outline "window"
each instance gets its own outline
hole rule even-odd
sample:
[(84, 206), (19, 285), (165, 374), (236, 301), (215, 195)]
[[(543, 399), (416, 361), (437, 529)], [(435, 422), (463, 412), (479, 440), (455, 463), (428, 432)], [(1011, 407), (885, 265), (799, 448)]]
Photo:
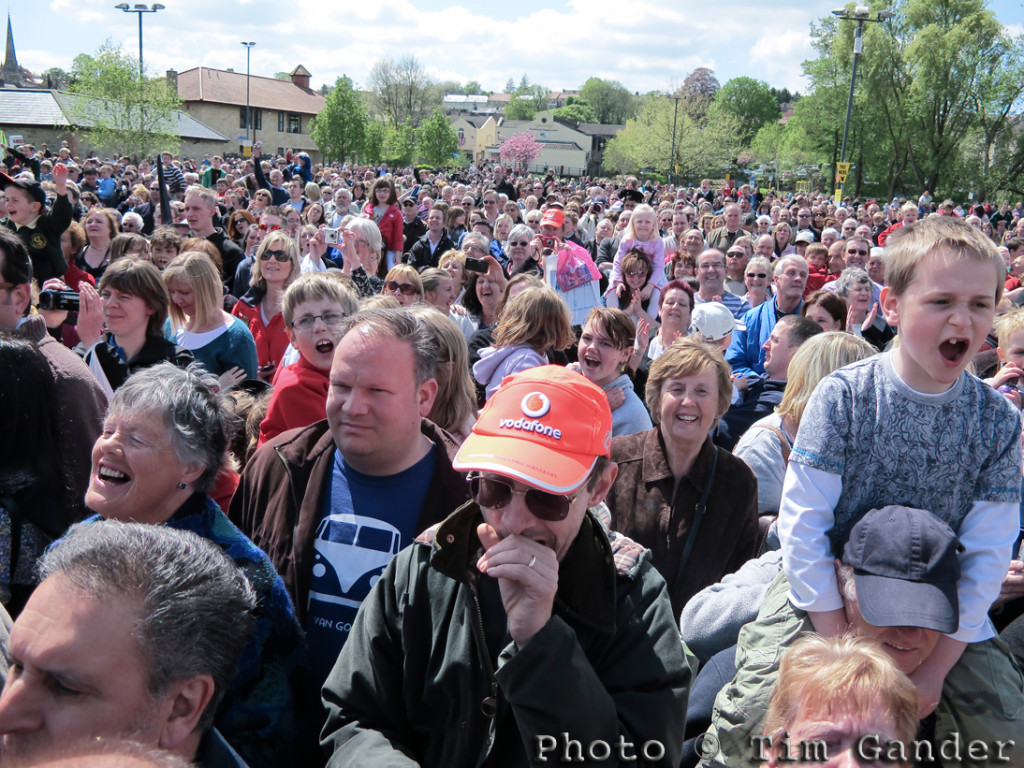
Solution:
[(283, 112), (278, 112), (278, 132), (284, 132), (285, 128), (284, 120), (285, 116)]
[(294, 134), (301, 134), (301, 115), (292, 113), (288, 113), (288, 123), (287, 132)]
[[(256, 108), (250, 108), (250, 112), (253, 125), (249, 126), (249, 128), (262, 129), (262, 119), (261, 110)], [(246, 128), (246, 107), (243, 105), (240, 109), (240, 116), (239, 125), (240, 129), (245, 130)]]

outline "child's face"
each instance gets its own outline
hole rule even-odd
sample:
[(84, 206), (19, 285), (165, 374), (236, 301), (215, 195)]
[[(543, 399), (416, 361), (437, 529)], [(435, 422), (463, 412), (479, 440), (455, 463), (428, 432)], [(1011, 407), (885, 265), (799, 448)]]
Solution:
[(656, 223), (653, 214), (647, 213), (639, 213), (632, 216), (633, 230), (637, 240), (642, 241), (646, 241), (650, 239), (654, 232)]
[[(302, 358), (321, 370), (330, 371), (337, 339), (338, 328), (345, 315), (341, 306), (330, 299), (320, 299), (302, 303), (295, 308), (292, 319), (292, 327), (288, 330), (290, 341)], [(319, 315), (311, 327), (305, 328), (298, 327)], [(323, 315), (330, 315), (331, 324), (326, 322)]]
[(908, 385), (919, 392), (937, 394), (949, 389), (977, 353), (991, 328), (994, 315), (997, 277), (993, 268), (976, 260), (957, 259), (942, 251), (928, 255), (918, 263), (913, 279), (903, 295), (897, 296), (888, 287), (883, 290), (881, 302), (887, 322), (899, 328), (900, 343), (893, 354), (893, 366)]
[(152, 247), (152, 259), (154, 264), (162, 271), (166, 266), (171, 261), (177, 256), (177, 252), (173, 248), (161, 247)]
[(107, 168), (101, 167), (98, 172), (100, 178), (108, 178), (112, 176), (112, 172)]
[(1009, 339), (1005, 349), (1001, 346), (996, 348), (999, 359), (1002, 363), (1012, 364), (1020, 368), (1024, 369), (1024, 332), (1012, 335)]
[(40, 204), (34, 200), (23, 190), (17, 187), (11, 186), (6, 188), (7, 202), (7, 216), (13, 222), (20, 225), (28, 224), (39, 215)]

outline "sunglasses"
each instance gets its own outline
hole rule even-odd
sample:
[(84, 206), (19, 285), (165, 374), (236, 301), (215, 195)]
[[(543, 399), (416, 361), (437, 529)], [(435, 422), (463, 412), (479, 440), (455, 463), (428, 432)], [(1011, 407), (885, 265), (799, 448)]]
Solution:
[(763, 279), (767, 278), (767, 273), (747, 273), (746, 276), (748, 278), (759, 278)]
[(286, 262), (290, 260), (290, 258), (287, 252), (282, 250), (276, 250), (266, 249), (260, 256), (260, 261), (268, 261), (272, 258), (279, 262)]
[(746, 256), (746, 252), (730, 252), (726, 254), (728, 258), (742, 258)]
[(400, 283), (394, 280), (390, 280), (385, 282), (383, 286), (384, 290), (393, 293), (400, 293), (406, 296), (411, 296), (418, 293), (417, 289), (413, 285)]
[(571, 496), (557, 495), (531, 488), (524, 491), (515, 490), (505, 481), (476, 474), (469, 474), (471, 495), (478, 506), (502, 510), (511, 502), (513, 495), (521, 495), (531, 513), (538, 519), (550, 522), (563, 521), (567, 516), (571, 506), (582, 490)]
[(259, 229), (263, 231), (276, 231), (281, 230), (282, 227), (279, 225), (269, 225), (265, 223), (259, 223)]
[(646, 270), (626, 270), (625, 274), (630, 277), (638, 277), (645, 276), (648, 274)]
[(864, 256), (868, 256), (870, 251), (865, 250), (853, 249), (847, 250), (847, 254), (854, 254)]
[(516, 247), (524, 247), (529, 246), (530, 242), (529, 239), (525, 241), (510, 241), (510, 245)]

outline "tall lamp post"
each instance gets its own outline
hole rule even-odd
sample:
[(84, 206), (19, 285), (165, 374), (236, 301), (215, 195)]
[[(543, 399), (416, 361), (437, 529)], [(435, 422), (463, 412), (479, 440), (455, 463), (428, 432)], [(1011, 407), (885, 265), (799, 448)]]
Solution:
[(255, 139), (255, 130), (252, 123), (250, 104), (250, 72), (251, 50), (256, 44), (256, 42), (250, 42), (242, 41), (241, 44), (247, 48), (247, 67), (246, 90), (246, 140), (249, 140), (250, 127), (253, 131), (253, 144)]
[(668, 97), (674, 100), (674, 107), (673, 124), (670, 162), (668, 178), (669, 183), (672, 184), (672, 176), (675, 166), (675, 155), (676, 133), (678, 106), (679, 100), (682, 98), (677, 91), (677, 95)]
[[(895, 13), (888, 11), (882, 11), (872, 15), (868, 6), (857, 5), (852, 12), (842, 9), (833, 10), (832, 14), (842, 20), (850, 20), (857, 21), (857, 26), (855, 32), (854, 53), (849, 94), (841, 152), (840, 164), (845, 164), (847, 147), (859, 57), (862, 51), (863, 43), (863, 30), (865, 22), (882, 22), (894, 17)], [(839, 191), (840, 203), (845, 190), (845, 175), (839, 185)]]
[(135, 4), (133, 8), (126, 3), (120, 3), (114, 7), (127, 13), (136, 13), (138, 16), (139, 61), (139, 68), (140, 82), (143, 78), (143, 25), (142, 18), (144, 13), (154, 13), (165, 8), (163, 4), (155, 3), (151, 6), (143, 4)]

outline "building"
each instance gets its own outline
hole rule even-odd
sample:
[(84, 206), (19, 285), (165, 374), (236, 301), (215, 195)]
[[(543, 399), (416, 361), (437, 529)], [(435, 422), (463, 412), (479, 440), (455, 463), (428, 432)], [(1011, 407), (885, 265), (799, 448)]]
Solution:
[(17, 60), (14, 42), (10, 13), (8, 11), (8, 18), (6, 44), (4, 61), (0, 70), (0, 87), (12, 86), (19, 88), (39, 87), (37, 83), (29, 70), (19, 65)]
[(603, 153), (608, 141), (624, 129), (623, 125), (613, 124), (581, 123), (577, 126), (577, 130), (591, 137), (589, 175), (604, 175), (603, 163)]
[(458, 138), (458, 150), (460, 157), (469, 162), (474, 162), (488, 158), (487, 148), (495, 144), (497, 140), (497, 123), (494, 117), (488, 116), (461, 116), (451, 118), (451, 125)]
[(525, 132), (532, 133), (537, 143), (542, 145), (541, 152), (537, 159), (528, 169), (532, 172), (543, 172), (553, 168), (558, 175), (579, 176), (589, 174), (588, 167), (590, 159), (591, 136), (554, 119), (552, 112), (539, 112), (532, 121), (513, 121), (503, 120), (498, 124), (496, 140), (493, 144), (486, 147), (486, 159), (490, 161), (500, 161), (500, 145), (507, 138)]
[[(84, 108), (75, 105), (82, 97), (50, 90), (2, 88), (0, 92), (0, 128), (12, 143), (29, 143), (38, 148), (46, 143), (54, 151), (66, 140), (73, 156), (86, 157), (95, 149), (76, 132), (74, 125), (88, 121), (80, 116), (102, 112), (102, 107)], [(228, 138), (202, 124), (186, 113), (179, 111), (173, 114), (173, 125), (168, 127), (168, 132), (178, 135), (182, 139), (181, 154), (186, 157), (201, 157), (207, 154), (223, 153)]]
[(324, 107), (325, 98), (309, 88), (311, 74), (300, 64), (290, 75), (290, 80), (280, 80), (230, 71), (199, 67), (178, 73), (172, 70), (167, 73), (168, 80), (175, 86), (186, 112), (202, 123), (230, 138), (230, 144), (221, 151), (243, 153), (246, 133), (247, 81), (249, 88), (249, 103), (255, 140), (263, 143), (265, 153), (282, 155), (289, 149), (308, 152), (315, 162), (323, 159), (310, 134), (311, 119)]

